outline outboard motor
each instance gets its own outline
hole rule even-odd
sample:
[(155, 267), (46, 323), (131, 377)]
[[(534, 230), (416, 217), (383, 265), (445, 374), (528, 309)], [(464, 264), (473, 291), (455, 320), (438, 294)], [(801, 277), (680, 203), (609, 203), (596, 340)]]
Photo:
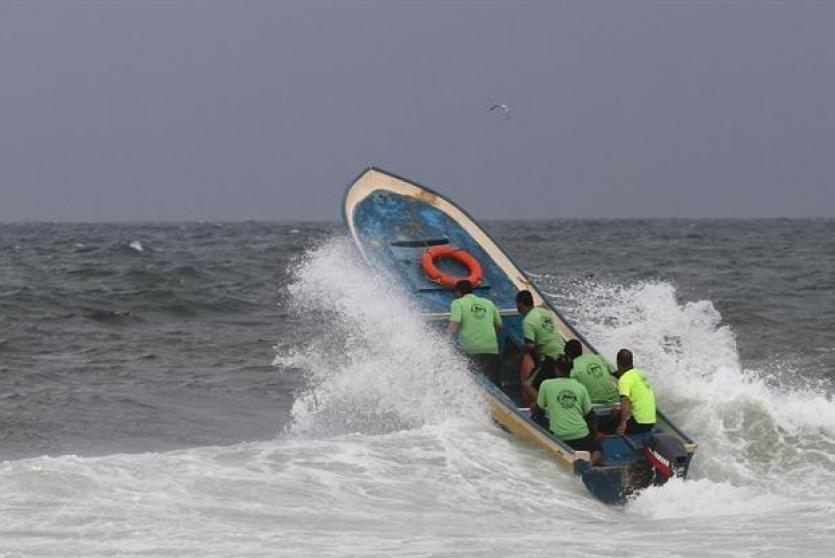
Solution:
[(655, 472), (654, 484), (658, 485), (662, 484), (672, 477), (683, 478), (686, 474), (689, 462), (689, 456), (681, 440), (669, 434), (656, 434), (651, 436), (644, 448), (644, 457)]

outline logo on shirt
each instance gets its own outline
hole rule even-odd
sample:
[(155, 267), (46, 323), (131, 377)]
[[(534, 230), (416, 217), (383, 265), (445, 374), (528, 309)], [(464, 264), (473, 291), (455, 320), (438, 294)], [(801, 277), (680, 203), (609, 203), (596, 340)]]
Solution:
[(549, 332), (553, 333), (555, 329), (553, 321), (550, 316), (544, 314), (541, 318), (541, 324), (542, 328)]
[(563, 390), (558, 394), (557, 399), (559, 403), (563, 408), (567, 409), (576, 407), (577, 403), (577, 395), (573, 391), (569, 390)]
[(470, 311), (476, 319), (483, 319), (486, 315), (487, 309), (484, 305), (477, 303), (473, 303), (471, 306)]
[(603, 374), (602, 368), (597, 364), (591, 364), (588, 368), (588, 373), (592, 376), (597, 378), (601, 378)]

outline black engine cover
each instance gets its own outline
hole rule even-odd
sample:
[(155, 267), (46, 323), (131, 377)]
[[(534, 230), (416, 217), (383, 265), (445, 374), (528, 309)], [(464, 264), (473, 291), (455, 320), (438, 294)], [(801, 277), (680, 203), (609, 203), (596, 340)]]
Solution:
[(662, 481), (674, 476), (683, 478), (686, 474), (690, 457), (680, 439), (668, 434), (655, 434), (649, 440), (645, 448), (645, 456), (650, 465), (656, 470), (658, 476), (663, 477)]

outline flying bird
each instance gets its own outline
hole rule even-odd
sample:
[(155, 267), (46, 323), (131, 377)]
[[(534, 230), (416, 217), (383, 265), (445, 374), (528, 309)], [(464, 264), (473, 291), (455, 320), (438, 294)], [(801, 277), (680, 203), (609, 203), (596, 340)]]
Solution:
[(489, 112), (491, 112), (495, 110), (499, 110), (503, 111), (505, 118), (505, 119), (509, 119), (509, 114), (510, 110), (508, 106), (505, 104), (497, 104), (492, 106), (489, 110)]

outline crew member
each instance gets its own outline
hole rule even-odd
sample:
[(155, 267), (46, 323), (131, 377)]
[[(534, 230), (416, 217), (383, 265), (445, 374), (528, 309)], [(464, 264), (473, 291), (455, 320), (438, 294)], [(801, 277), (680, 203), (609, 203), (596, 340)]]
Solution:
[(454, 291), (455, 297), (450, 306), (450, 316), (445, 335), (452, 337), (457, 331), (459, 345), (464, 353), (468, 356), (474, 367), (483, 373), (495, 384), (500, 386), (501, 361), (499, 355), (497, 333), (502, 326), (501, 318), (494, 304), (488, 299), (474, 295), (472, 283), (467, 280), (462, 280), (457, 283)]
[(621, 402), (621, 410), (620, 421), (615, 432), (620, 435), (650, 432), (654, 427), (656, 420), (655, 396), (645, 372), (633, 367), (633, 353), (627, 349), (621, 349), (617, 354), (616, 358), (617, 364), (618, 390)]
[(585, 386), (589, 393), (593, 404), (616, 405), (620, 399), (615, 379), (612, 375), (613, 371), (609, 363), (598, 354), (590, 353), (583, 353), (582, 344), (576, 339), (567, 340), (564, 348), (566, 356), (572, 359), (573, 365), (571, 372), (571, 377), (577, 380)]
[(526, 289), (517, 293), (516, 299), (517, 309), (524, 317), (522, 325), (522, 331), (524, 339), (523, 354), (519, 364), (519, 374), (522, 387), (522, 394), (523, 402), (529, 405), (537, 400), (537, 391), (534, 385), (538, 382), (537, 377), (542, 369), (543, 362), (547, 359), (554, 359), (564, 352), (564, 342), (556, 328), (554, 314), (545, 308), (534, 308), (532, 293)]
[(575, 450), (590, 452), (591, 464), (595, 464), (601, 454), (599, 445), (596, 439), (596, 431), (595, 418), (589, 393), (581, 383), (569, 377), (572, 366), (571, 358), (561, 354), (555, 361), (556, 378), (544, 380), (540, 386), (537, 400), (532, 406), (532, 412), (537, 412), (541, 409), (547, 410), (549, 418), (549, 430), (557, 437)]

